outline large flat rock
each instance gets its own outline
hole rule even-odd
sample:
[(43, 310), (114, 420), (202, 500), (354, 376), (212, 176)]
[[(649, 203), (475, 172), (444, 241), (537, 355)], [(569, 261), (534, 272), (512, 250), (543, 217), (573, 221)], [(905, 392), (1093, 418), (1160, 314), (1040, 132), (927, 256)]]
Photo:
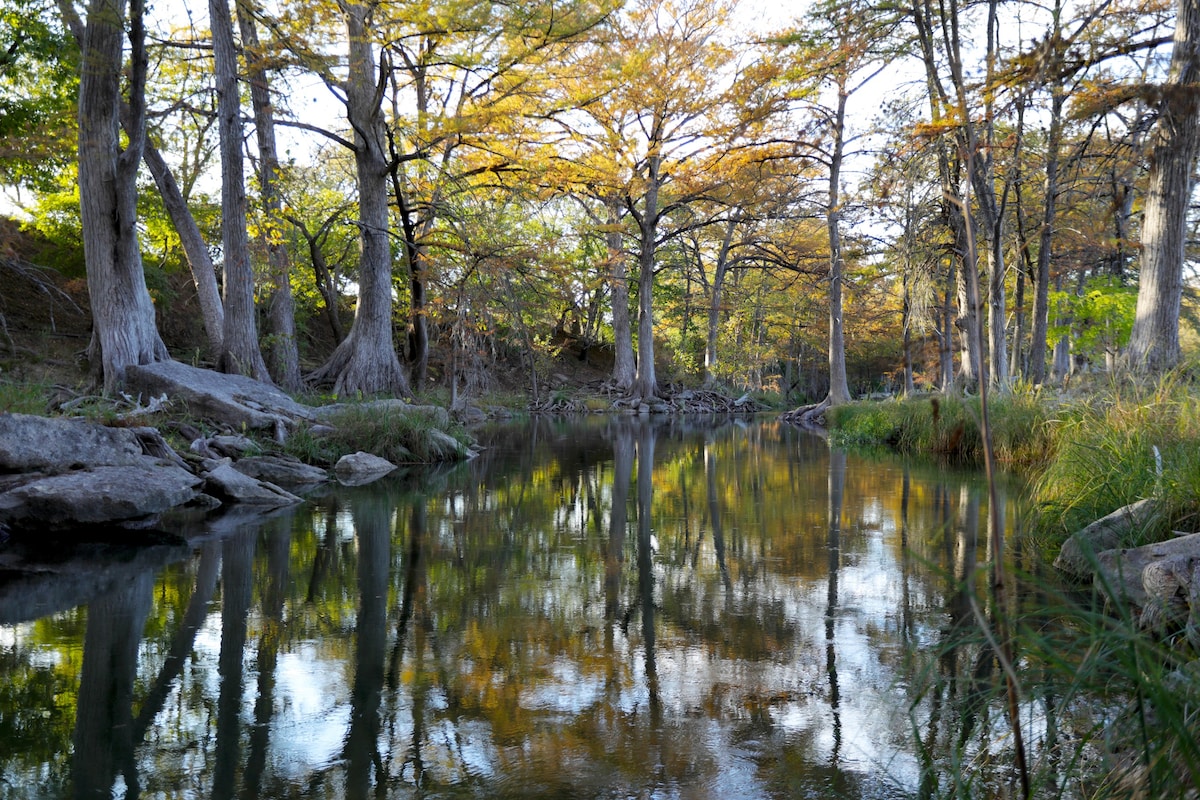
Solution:
[(225, 374), (198, 368), (176, 361), (167, 361), (131, 367), (126, 368), (127, 391), (155, 398), (165, 393), (169, 400), (184, 403), (193, 415), (219, 420), (235, 428), (270, 429), (290, 428), (298, 420), (312, 419), (312, 409), (297, 402), (276, 387), (242, 376)]
[(144, 517), (187, 503), (198, 495), (202, 479), (178, 467), (165, 465), (144, 457), (141, 466), (103, 466), (37, 478), (11, 489), (0, 496), (0, 521), (25, 525), (36, 523), (57, 526), (113, 522)]
[(144, 459), (142, 447), (134, 430), (108, 427), (82, 420), (5, 413), (0, 415), (0, 472), (61, 472), (85, 466), (116, 466), (141, 464)]

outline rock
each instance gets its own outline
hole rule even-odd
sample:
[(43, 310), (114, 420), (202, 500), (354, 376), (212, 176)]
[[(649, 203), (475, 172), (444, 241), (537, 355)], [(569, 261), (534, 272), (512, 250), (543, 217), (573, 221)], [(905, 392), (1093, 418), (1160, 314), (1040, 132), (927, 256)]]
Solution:
[(129, 429), (108, 427), (80, 420), (0, 413), (0, 470), (15, 472), (45, 471), (60, 472), (87, 466), (140, 465), (144, 463), (143, 449), (135, 432)]
[(313, 418), (312, 409), (297, 402), (275, 387), (243, 376), (219, 373), (190, 366), (177, 361), (165, 361), (152, 364), (131, 366), (126, 369), (126, 381), (129, 392), (156, 396), (164, 393), (172, 400), (182, 401), (193, 415), (217, 420), (236, 429), (243, 428), (275, 430), (277, 439), (298, 420)]
[(444, 430), (450, 426), (451, 422), (450, 413), (444, 408), (438, 406), (428, 405), (410, 406), (409, 413), (416, 413), (420, 414), (428, 419), (434, 427)]
[(330, 479), (327, 470), (306, 464), (294, 458), (277, 456), (250, 456), (234, 462), (235, 469), (253, 478), (285, 487), (298, 487), (322, 483)]
[(335, 474), (340, 482), (346, 485), (355, 486), (371, 482), (380, 478), (393, 471), (397, 468), (392, 462), (374, 455), (360, 451), (356, 453), (343, 456), (334, 467)]
[(188, 502), (197, 496), (201, 479), (179, 467), (161, 465), (144, 456), (142, 465), (103, 466), (38, 478), (10, 490), (0, 497), (0, 520), (22, 524), (41, 523), (54, 526), (111, 522), (149, 516)]
[(462, 424), (468, 426), (481, 424), (487, 420), (487, 413), (478, 407), (468, 404), (463, 404), (454, 408), (451, 412), (453, 419)]
[(430, 462), (462, 460), (471, 457), (471, 452), (468, 447), (441, 430), (432, 429), (426, 432), (426, 445)]
[(230, 461), (226, 461), (217, 465), (205, 474), (205, 489), (210, 493), (234, 502), (266, 506), (281, 506), (302, 502), (302, 498), (288, 492), (273, 484), (256, 479), (235, 469)]
[(342, 413), (357, 410), (386, 413), (392, 412), (401, 413), (409, 413), (414, 406), (399, 398), (386, 398), (362, 403), (338, 403), (322, 406), (318, 406), (310, 409), (313, 419), (324, 422), (333, 420)]
[(218, 435), (208, 439), (207, 444), (210, 449), (224, 457), (239, 458), (251, 452), (257, 452), (261, 450), (259, 445), (247, 437), (240, 435)]
[(1085, 579), (1093, 575), (1096, 567), (1098, 554), (1117, 548), (1135, 531), (1146, 526), (1153, 518), (1158, 508), (1156, 501), (1148, 498), (1123, 507), (1096, 521), (1071, 535), (1063, 545), (1054, 563), (1055, 567), (1073, 577)]

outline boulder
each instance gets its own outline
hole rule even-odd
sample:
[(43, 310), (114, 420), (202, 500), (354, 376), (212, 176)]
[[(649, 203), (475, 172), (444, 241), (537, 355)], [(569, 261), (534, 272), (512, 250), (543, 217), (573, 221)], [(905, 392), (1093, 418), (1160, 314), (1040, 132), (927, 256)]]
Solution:
[(436, 462), (441, 461), (455, 461), (470, 458), (472, 454), (469, 448), (450, 435), (440, 430), (432, 429), (425, 433), (428, 460)]
[(235, 469), (253, 478), (285, 487), (301, 487), (326, 482), (330, 477), (326, 470), (306, 464), (294, 458), (278, 456), (249, 456), (234, 462)]
[(301, 498), (282, 489), (272, 483), (261, 481), (235, 469), (231, 461), (225, 460), (214, 467), (205, 474), (205, 488), (208, 493), (233, 502), (267, 506), (281, 506), (302, 502)]
[(1098, 554), (1120, 547), (1133, 533), (1149, 524), (1157, 511), (1159, 505), (1152, 499), (1144, 499), (1123, 507), (1094, 522), (1071, 535), (1064, 543), (1054, 563), (1056, 568), (1075, 578), (1086, 579), (1094, 574)]
[(199, 494), (200, 478), (178, 467), (165, 465), (144, 457), (141, 465), (109, 465), (35, 478), (0, 495), (0, 520), (23, 525), (38, 523), (55, 526), (112, 522), (149, 516), (189, 502)]
[(334, 467), (335, 474), (340, 482), (346, 485), (355, 486), (371, 482), (380, 478), (395, 470), (397, 466), (389, 461), (374, 455), (360, 451), (356, 453), (343, 456)]
[(141, 465), (144, 458), (142, 446), (134, 430), (108, 427), (81, 420), (5, 413), (0, 415), (0, 471), (15, 472), (61, 472), (88, 466)]
[(244, 376), (225, 374), (193, 367), (178, 361), (165, 361), (152, 364), (131, 366), (126, 369), (126, 381), (129, 392), (154, 396), (165, 394), (172, 400), (184, 403), (193, 415), (217, 420), (236, 429), (243, 428), (274, 430), (277, 438), (282, 438), (284, 431), (293, 427), (297, 420), (312, 419), (312, 409), (297, 402), (275, 387)]

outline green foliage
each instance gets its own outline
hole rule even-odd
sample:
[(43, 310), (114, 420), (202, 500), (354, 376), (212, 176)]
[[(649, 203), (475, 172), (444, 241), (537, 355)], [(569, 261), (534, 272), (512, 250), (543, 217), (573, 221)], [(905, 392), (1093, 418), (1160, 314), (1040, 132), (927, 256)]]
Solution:
[(1076, 353), (1097, 359), (1108, 353), (1116, 353), (1128, 343), (1133, 324), (1137, 298), (1137, 288), (1111, 276), (1091, 277), (1086, 283), (1082, 294), (1063, 292), (1050, 292), (1051, 307), (1056, 311), (1057, 323), (1051, 326), (1048, 334), (1050, 341), (1066, 336), (1071, 337)]
[(286, 452), (308, 463), (324, 465), (335, 463), (342, 456), (361, 451), (368, 452), (398, 464), (451, 461), (460, 458), (460, 448), (450, 447), (442, 434), (447, 434), (463, 447), (472, 440), (461, 426), (451, 423), (445, 410), (430, 406), (410, 407), (404, 410), (381, 410), (377, 406), (349, 406), (329, 419), (330, 430), (301, 427), (290, 436), (284, 446)]
[(65, 168), (74, 156), (75, 120), (75, 98), (77, 90), (77, 51), (71, 38), (62, 28), (61, 17), (55, 3), (44, 0), (7, 0), (0, 8), (0, 91), (0, 184), (29, 186), (38, 190), (51, 185), (59, 171)]
[[(928, 398), (894, 400), (882, 402), (858, 402), (834, 407), (827, 412), (833, 441), (840, 444), (869, 445), (884, 444), (902, 453), (938, 456), (957, 463), (978, 464), (982, 457), (979, 399), (954, 396), (936, 396)], [(1050, 446), (1049, 409), (1034, 393), (1014, 392), (992, 398), (989, 408), (994, 451), (999, 462), (1027, 468), (1043, 463)]]

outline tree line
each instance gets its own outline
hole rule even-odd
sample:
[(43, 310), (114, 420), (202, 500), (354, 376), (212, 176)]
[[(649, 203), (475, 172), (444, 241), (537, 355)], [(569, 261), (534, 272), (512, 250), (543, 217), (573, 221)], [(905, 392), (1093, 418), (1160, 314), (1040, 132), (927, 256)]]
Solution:
[(125, 367), (170, 357), (157, 324), (155, 275), (186, 269), (212, 364), (294, 390), (314, 384), (341, 394), (410, 394), (437, 385), (481, 391), (504, 357), (525, 363), (532, 383), (563, 344), (606, 350), (613, 389), (646, 400), (681, 378), (839, 403), (870, 387), (957, 389), (1061, 378), (1085, 363), (1157, 371), (1178, 364), (1200, 108), (1200, 8), (1195, 0), (1096, 0), (1092, 2), (819, 0), (779, 25), (761, 24), (748, 0), (539, 0), (529, 3), (302, 0), (277, 7), (255, 0), (211, 0), (205, 20), (155, 18), (142, 0), (3, 0), (0, 27), (9, 43), (0, 60), (0, 182), (43, 236), (80, 239), (94, 319), (90, 363), (107, 391), (119, 388)]

